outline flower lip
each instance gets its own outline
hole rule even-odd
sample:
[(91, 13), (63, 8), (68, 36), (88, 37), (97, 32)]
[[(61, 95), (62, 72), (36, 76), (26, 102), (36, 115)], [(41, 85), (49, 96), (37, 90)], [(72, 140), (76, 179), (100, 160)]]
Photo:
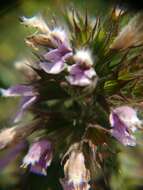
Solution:
[(79, 63), (68, 67), (69, 74), (66, 78), (68, 82), (72, 85), (79, 86), (86, 86), (91, 84), (92, 83), (92, 79), (96, 76), (96, 73), (94, 69), (92, 68), (86, 69), (82, 67), (81, 66)]
[(58, 74), (64, 70), (66, 66), (66, 63), (65, 63), (72, 55), (72, 50), (68, 47), (65, 46), (65, 44), (61, 44), (58, 48), (54, 49), (53, 49), (44, 55), (45, 60), (44, 62), (40, 62), (40, 66), (43, 70), (49, 74)]

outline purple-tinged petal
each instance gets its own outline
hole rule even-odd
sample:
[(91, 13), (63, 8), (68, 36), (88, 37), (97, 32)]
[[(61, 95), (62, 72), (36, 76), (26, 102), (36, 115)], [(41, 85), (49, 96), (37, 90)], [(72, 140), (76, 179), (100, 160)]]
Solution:
[(66, 49), (55, 49), (53, 50), (52, 50), (45, 54), (44, 57), (45, 59), (51, 62), (57, 62), (62, 59), (65, 60), (72, 56), (72, 52), (70, 50)]
[(135, 137), (131, 134), (130, 133), (128, 126), (124, 124), (120, 118), (116, 113), (112, 112), (110, 115), (110, 122), (113, 128), (112, 130), (111, 128), (111, 134), (121, 143), (126, 146), (134, 146), (136, 145), (136, 141)]
[(121, 131), (114, 129), (112, 129), (111, 132), (112, 135), (122, 144), (126, 146), (135, 146), (136, 145), (136, 141), (135, 137), (127, 132), (126, 130), (121, 132)]
[(27, 155), (25, 157), (23, 161), (24, 162), (28, 165), (30, 164), (33, 165), (38, 162), (39, 162), (39, 161), (41, 157), (44, 153), (46, 151), (47, 153), (47, 150), (51, 148), (51, 143), (49, 141), (45, 140), (41, 140), (39, 141), (38, 141), (32, 144), (29, 150)]
[(38, 141), (33, 144), (30, 148), (27, 155), (24, 157), (23, 162), (23, 166), (30, 166), (30, 171), (34, 173), (42, 175), (46, 175), (46, 170), (47, 168), (51, 163), (53, 155), (53, 150), (51, 142), (50, 142), (47, 140), (43, 139), (43, 140)]
[(73, 56), (73, 53), (72, 52), (68, 52), (70, 53), (66, 53), (63, 57), (63, 61), (64, 59), (65, 61), (69, 59), (69, 58)]
[[(121, 121), (133, 132), (137, 129), (137, 126), (140, 126), (142, 122), (141, 122), (137, 116), (137, 114), (136, 109), (135, 111), (132, 107), (126, 106), (121, 106), (116, 108), (112, 111), (117, 114)], [(110, 120), (111, 124), (113, 123), (112, 117)]]
[(13, 86), (7, 89), (0, 89), (0, 91), (3, 97), (4, 96), (33, 96), (37, 93), (33, 91), (35, 90), (34, 89), (33, 86), (27, 85), (17, 85)]
[(68, 47), (69, 46), (68, 41), (67, 35), (65, 31), (60, 28), (55, 28), (51, 33), (52, 39), (54, 46), (59, 48), (60, 47), (63, 45), (66, 47)]
[(72, 50), (67, 44), (63, 43), (58, 47), (58, 48), (61, 53), (62, 51), (64, 55), (65, 54), (72, 52)]
[(20, 121), (23, 115), (28, 108), (36, 101), (37, 97), (38, 96), (26, 96), (28, 97), (25, 96), (24, 98), (23, 96), (19, 106), (19, 110), (16, 115), (14, 119), (14, 123), (16, 123)]
[(56, 30), (58, 31), (52, 31), (51, 34), (56, 43), (57, 43), (55, 47), (58, 47), (55, 49), (51, 50), (47, 53), (44, 56), (44, 57), (46, 61), (42, 62), (39, 64), (42, 69), (46, 72), (50, 74), (57, 74), (64, 70), (65, 68), (65, 63), (67, 59), (72, 56), (72, 52), (71, 48), (69, 48), (65, 42), (65, 34), (60, 30)]
[(86, 86), (91, 84), (91, 80), (86, 77), (83, 75), (80, 75), (76, 76), (67, 76), (66, 78), (68, 82), (72, 85), (79, 86), (83, 86), (81, 87)]
[(37, 96), (26, 96), (28, 97), (23, 97), (21, 101), (20, 108), (24, 110), (26, 109), (33, 104), (33, 101), (34, 103), (37, 98)]
[(46, 73), (51, 74), (57, 74), (61, 72), (65, 69), (65, 63), (61, 60), (55, 63), (47, 62), (42, 62), (41, 61), (40, 66)]
[(52, 159), (53, 156), (51, 150), (52, 147), (50, 146), (48, 151), (47, 149), (47, 151), (42, 154), (44, 155), (40, 155), (40, 159), (32, 165), (31, 163), (31, 166), (30, 171), (37, 174), (43, 175), (47, 175), (46, 169), (50, 166)]
[(90, 79), (96, 76), (96, 73), (94, 69), (92, 68), (89, 69), (84, 71), (86, 72), (84, 72), (85, 76), (86, 76)]
[(61, 58), (62, 57), (61, 52), (57, 49), (53, 49), (55, 50), (52, 50), (44, 55), (44, 58), (49, 61), (52, 62), (58, 62)]
[(91, 84), (92, 82), (92, 78), (96, 76), (96, 73), (93, 68), (86, 69), (81, 67), (79, 64), (75, 64), (73, 65), (68, 68), (69, 72), (69, 74), (66, 78), (68, 82), (72, 85), (81, 86), (86, 86)]
[(68, 70), (71, 75), (78, 75), (83, 73), (84, 72), (81, 68), (79, 64), (75, 64), (73, 65), (68, 67)]

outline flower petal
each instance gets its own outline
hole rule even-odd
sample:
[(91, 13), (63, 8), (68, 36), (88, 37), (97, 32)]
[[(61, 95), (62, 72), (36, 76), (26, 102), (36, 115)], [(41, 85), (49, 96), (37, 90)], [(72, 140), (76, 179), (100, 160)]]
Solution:
[(58, 62), (61, 58), (62, 56), (59, 50), (57, 49), (53, 49), (55, 50), (52, 50), (44, 55), (44, 58), (49, 61), (52, 62)]
[(51, 142), (45, 139), (42, 139), (32, 144), (26, 156), (24, 157), (23, 162), (23, 166), (30, 166), (30, 171), (34, 173), (42, 175), (46, 175), (47, 174), (46, 171), (47, 167), (51, 164), (53, 152), (53, 150)]
[(96, 74), (96, 73), (94, 69), (92, 68), (89, 69), (84, 72), (87, 77), (91, 79), (92, 78), (97, 75)]
[(80, 64), (75, 64), (73, 65), (68, 67), (69, 74), (66, 78), (68, 82), (72, 85), (81, 86), (86, 86), (91, 84), (92, 83), (92, 79), (95, 75), (96, 77), (96, 73), (93, 68), (85, 69), (80, 66)]
[(59, 48), (62, 44), (63, 46), (63, 43), (66, 48), (68, 45), (68, 41), (66, 32), (62, 29), (60, 28), (56, 28), (51, 31), (51, 35), (53, 39), (53, 44), (56, 45), (54, 46)]
[(83, 87), (84, 86), (90, 85), (92, 81), (83, 75), (74, 76), (70, 75), (72, 76), (67, 76), (66, 78), (68, 82), (72, 85), (79, 86)]
[(121, 106), (116, 108), (112, 111), (117, 114), (121, 121), (133, 132), (137, 130), (137, 126), (140, 126), (142, 122), (139, 119), (137, 115), (137, 111), (132, 108), (133, 107), (125, 106)]
[(63, 57), (63, 60), (66, 60), (73, 56), (73, 53), (71, 52), (66, 53)]
[(12, 96), (32, 96), (36, 94), (36, 92), (34, 92), (33, 86), (27, 85), (16, 85), (14, 86), (13, 86), (7, 89), (0, 89), (0, 92), (2, 96), (9, 96), (7, 97)]
[(65, 69), (65, 64), (62, 60), (60, 61), (59, 61), (55, 63), (46, 62), (42, 62), (41, 61), (40, 66), (46, 73), (51, 74), (57, 74), (61, 72)]
[(121, 143), (126, 146), (134, 146), (136, 145), (136, 141), (135, 137), (131, 134), (130, 133), (128, 129), (128, 126), (124, 124), (117, 114), (113, 112), (110, 115), (110, 122), (113, 128), (112, 130), (111, 128), (111, 134)]
[(134, 136), (130, 134), (126, 131), (122, 131), (122, 134), (121, 131), (114, 129), (112, 129), (111, 132), (112, 135), (122, 144), (126, 146), (135, 146), (136, 144), (136, 140)]
[(69, 71), (71, 75), (78, 75), (83, 73), (83, 70), (81, 69), (79, 64), (75, 64), (73, 65), (68, 67), (68, 71)]
[(26, 96), (28, 97), (23, 97), (21, 101), (19, 106), (19, 110), (16, 115), (14, 119), (14, 123), (16, 123), (20, 121), (25, 111), (36, 101), (37, 97), (38, 96)]

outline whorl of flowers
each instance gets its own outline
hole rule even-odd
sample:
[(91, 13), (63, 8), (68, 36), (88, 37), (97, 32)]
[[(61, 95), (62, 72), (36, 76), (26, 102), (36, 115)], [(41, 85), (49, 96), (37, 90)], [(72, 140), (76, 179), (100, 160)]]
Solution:
[[(48, 174), (48, 167), (54, 165), (56, 159), (62, 162), (64, 173), (64, 177), (57, 172), (56, 174), (64, 190), (87, 190), (91, 187), (94, 189), (92, 182), (96, 182), (96, 173), (104, 167), (105, 175), (109, 178), (111, 174), (109, 169), (104, 161), (112, 158), (113, 162), (116, 162), (116, 149), (115, 147), (119, 142), (126, 146), (134, 146), (137, 144), (135, 136), (136, 129), (141, 129), (142, 122), (137, 115), (139, 110), (141, 114), (140, 104), (143, 100), (142, 95), (143, 88), (142, 81), (143, 76), (142, 57), (143, 50), (142, 47), (143, 25), (137, 26), (136, 23), (143, 18), (142, 14), (137, 15), (122, 29), (120, 29), (120, 23), (124, 18), (124, 14), (119, 14), (115, 9), (104, 21), (97, 17), (94, 24), (87, 15), (84, 17), (74, 11), (63, 15), (67, 22), (66, 30), (60, 26), (50, 27), (44, 20), (40, 14), (31, 18), (21, 17), (21, 23), (26, 26), (35, 28), (36, 32), (25, 39), (26, 44), (34, 49), (35, 60), (31, 62), (26, 61), (26, 67), (16, 65), (29, 81), (24, 84), (19, 84), (6, 89), (0, 88), (1, 96), (6, 97), (19, 97), (21, 99), (18, 110), (13, 120), (18, 125), (21, 120), (24, 122), (23, 117), (29, 111), (33, 114), (33, 118), (29, 125), (11, 127), (0, 132), (0, 148), (13, 147), (19, 142), (28, 139), (29, 136), (33, 142), (27, 154), (23, 160), (23, 166), (28, 167), (32, 172), (45, 175)], [(114, 152), (111, 151), (114, 143)], [(100, 171), (100, 178), (104, 178), (103, 177)]]

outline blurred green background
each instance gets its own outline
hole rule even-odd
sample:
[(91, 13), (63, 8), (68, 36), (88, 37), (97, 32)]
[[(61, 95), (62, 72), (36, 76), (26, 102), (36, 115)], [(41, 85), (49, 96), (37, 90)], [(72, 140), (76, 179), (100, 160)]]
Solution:
[[(12, 1), (6, 1), (1, 3), (0, 10), (0, 73), (0, 87), (7, 87), (14, 84), (19, 83), (24, 81), (24, 78), (22, 77), (20, 72), (15, 69), (15, 63), (25, 57), (30, 56), (30, 48), (26, 47), (24, 40), (28, 33), (28, 29), (21, 25), (19, 21), (19, 17), (24, 15), (27, 16), (32, 16), (40, 12), (44, 14), (47, 20), (51, 22), (52, 17), (58, 18), (62, 20), (62, 12), (67, 8), (73, 7), (82, 12), (85, 13), (87, 8), (88, 13), (94, 18), (98, 14), (106, 17), (107, 12), (110, 7), (109, 2), (106, 0), (43, 0), (14, 0)], [(117, 176), (112, 176), (111, 183), (111, 190), (143, 190), (143, 148), (143, 141), (141, 137), (141, 134), (137, 134), (138, 138), (138, 143), (139, 145), (135, 148), (125, 148), (121, 147), (123, 153), (119, 153), (118, 157), (120, 165), (120, 170)], [(24, 173), (19, 167), (23, 155), (19, 155), (16, 159), (9, 164), (5, 169), (0, 171), (0, 190), (22, 190), (20, 189), (29, 190), (49, 190), (47, 184), (52, 182), (47, 181), (49, 180), (54, 182), (54, 176), (48, 178), (42, 177), (38, 177), (32, 174), (28, 174), (28, 178)], [(16, 107), (16, 99), (8, 99), (0, 98), (0, 128), (8, 127), (10, 117)], [(6, 152), (0, 152), (1, 159)], [(23, 181), (20, 180), (20, 176), (23, 176)], [(25, 185), (22, 183), (29, 183)], [(59, 170), (56, 167), (55, 170)]]

